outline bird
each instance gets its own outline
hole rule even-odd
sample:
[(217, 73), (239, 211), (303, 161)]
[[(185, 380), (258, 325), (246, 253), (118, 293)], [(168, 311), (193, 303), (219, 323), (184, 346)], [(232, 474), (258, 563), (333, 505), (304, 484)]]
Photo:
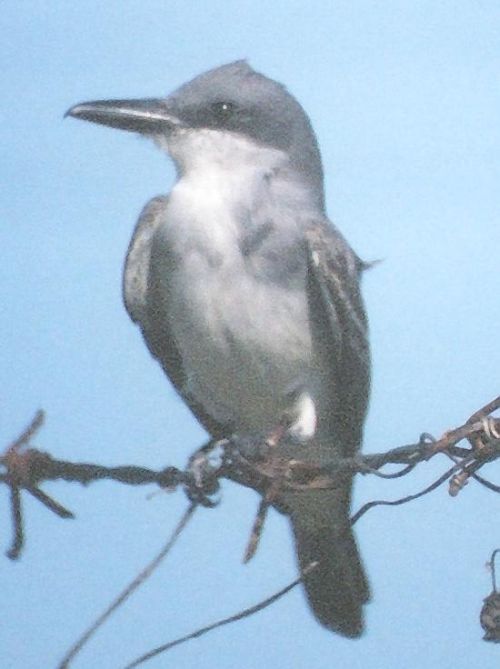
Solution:
[[(102, 100), (79, 103), (68, 110), (67, 116), (148, 136), (173, 160), (177, 178), (169, 194), (154, 197), (141, 212), (126, 257), (123, 278), (124, 303), (130, 317), (139, 326), (147, 346), (195, 417), (215, 440), (234, 434), (272, 434), (285, 419), (285, 433), (275, 446), (280, 456), (323, 467), (356, 455), (361, 444), (370, 388), (370, 359), (367, 318), (360, 290), (361, 276), (369, 264), (362, 261), (326, 215), (323, 168), (317, 139), (305, 110), (285, 86), (254, 70), (244, 59), (203, 72), (164, 98)], [(339, 470), (332, 489), (284, 490), (277, 505), (290, 518), (300, 570), (314, 564), (303, 580), (312, 613), (325, 628), (350, 638), (360, 637), (364, 629), (363, 605), (370, 600), (370, 589), (350, 522), (352, 474)]]

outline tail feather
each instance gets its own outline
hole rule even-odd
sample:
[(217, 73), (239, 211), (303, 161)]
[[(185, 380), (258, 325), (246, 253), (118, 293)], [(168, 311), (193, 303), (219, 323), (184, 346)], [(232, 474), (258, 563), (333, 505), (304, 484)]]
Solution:
[(351, 638), (359, 637), (363, 631), (363, 606), (370, 598), (369, 587), (345, 507), (342, 515), (334, 512), (339, 510), (329, 504), (324, 505), (325, 500), (320, 493), (305, 506), (290, 515), (295, 538), (299, 565), (302, 571), (313, 562), (318, 562), (317, 566), (304, 578), (304, 585), (310, 606), (318, 621), (331, 630)]

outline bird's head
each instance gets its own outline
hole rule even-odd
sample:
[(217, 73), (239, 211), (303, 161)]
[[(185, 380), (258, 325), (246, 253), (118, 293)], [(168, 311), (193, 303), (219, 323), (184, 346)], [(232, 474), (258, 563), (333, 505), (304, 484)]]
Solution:
[(322, 201), (323, 175), (318, 145), (309, 120), (301, 106), (284, 86), (255, 71), (244, 61), (237, 61), (211, 70), (196, 77), (165, 98), (104, 100), (81, 103), (71, 107), (65, 115), (150, 136), (171, 155), (182, 173), (194, 164), (205, 163), (210, 160), (229, 161), (236, 160), (236, 153), (240, 152), (253, 160), (274, 158), (277, 165), (284, 165), (298, 175), (315, 190)]

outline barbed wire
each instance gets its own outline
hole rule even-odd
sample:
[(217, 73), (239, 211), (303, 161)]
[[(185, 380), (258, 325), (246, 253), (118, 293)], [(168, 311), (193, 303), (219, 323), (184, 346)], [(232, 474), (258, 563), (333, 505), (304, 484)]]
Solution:
[[(419, 463), (426, 462), (438, 454), (444, 454), (455, 463), (428, 487), (418, 493), (394, 501), (376, 500), (368, 503), (354, 514), (352, 522), (356, 522), (368, 509), (378, 505), (394, 505), (411, 501), (433, 490), (444, 482), (449, 481), (449, 495), (456, 496), (471, 478), (494, 492), (500, 492), (500, 486), (479, 475), (478, 470), (500, 457), (500, 419), (492, 415), (500, 406), (500, 396), (478, 410), (463, 424), (446, 432), (438, 440), (424, 432), (416, 443), (393, 448), (383, 453), (359, 455), (352, 458), (342, 458), (324, 466), (283, 458), (272, 444), (264, 440), (234, 435), (230, 438), (218, 441), (211, 441), (193, 454), (184, 470), (171, 466), (158, 470), (137, 466), (108, 467), (96, 464), (72, 462), (53, 458), (49, 453), (30, 447), (31, 441), (43, 424), (45, 414), (39, 410), (20, 436), (11, 443), (0, 458), (0, 482), (9, 487), (13, 538), (7, 554), (10, 559), (18, 559), (24, 544), (24, 524), (21, 495), (23, 491), (34, 497), (48, 509), (62, 518), (73, 518), (74, 514), (44, 492), (40, 487), (44, 482), (59, 480), (87, 485), (100, 480), (110, 480), (129, 485), (155, 484), (170, 491), (182, 486), (190, 500), (207, 506), (216, 506), (214, 495), (219, 489), (221, 479), (228, 479), (255, 490), (270, 503), (279, 507), (279, 492), (328, 489), (335, 487), (343, 476), (356, 474), (373, 475), (387, 479), (398, 478), (409, 474)], [(396, 472), (379, 471), (388, 465), (402, 465)]]
[[(11, 559), (18, 559), (24, 546), (24, 521), (22, 509), (22, 491), (30, 494), (51, 511), (62, 518), (73, 518), (74, 514), (39, 488), (46, 481), (62, 480), (86, 485), (104, 479), (131, 485), (155, 484), (165, 489), (183, 488), (191, 503), (174, 532), (160, 552), (90, 626), (65, 655), (58, 669), (67, 669), (75, 656), (110, 616), (153, 572), (168, 553), (198, 506), (215, 507), (218, 502), (214, 496), (218, 493), (221, 479), (228, 479), (258, 491), (262, 498), (243, 560), (248, 561), (256, 551), (268, 508), (272, 505), (280, 510), (280, 495), (287, 490), (299, 491), (330, 489), (338, 485), (342, 478), (356, 474), (373, 475), (386, 479), (393, 479), (408, 475), (420, 463), (428, 461), (438, 454), (445, 454), (454, 464), (422, 491), (394, 500), (373, 500), (361, 507), (350, 519), (353, 525), (370, 509), (379, 505), (400, 505), (426, 495), (447, 481), (449, 494), (455, 497), (471, 479), (495, 492), (500, 492), (500, 487), (477, 473), (480, 469), (500, 457), (500, 418), (492, 416), (500, 407), (500, 396), (473, 413), (465, 423), (444, 433), (440, 440), (424, 432), (416, 443), (397, 447), (382, 453), (361, 455), (351, 458), (342, 458), (324, 466), (281, 457), (273, 441), (250, 436), (234, 435), (227, 439), (209, 442), (191, 456), (184, 471), (171, 465), (159, 470), (136, 466), (107, 467), (95, 464), (70, 462), (53, 458), (50, 454), (31, 447), (31, 441), (43, 424), (45, 414), (40, 410), (18, 438), (9, 445), (0, 460), (0, 482), (9, 488), (13, 537), (6, 555)], [(310, 563), (296, 580), (256, 605), (151, 650), (127, 665), (127, 669), (137, 666), (157, 655), (219, 627), (252, 615), (275, 602), (303, 580), (306, 574), (317, 567), (317, 563)], [(486, 632), (484, 640), (500, 642), (500, 598), (494, 577), (494, 558), (498, 550), (492, 554), (493, 592), (485, 599), (481, 615), (481, 623)], [(380, 471), (388, 465), (399, 465), (396, 471)]]

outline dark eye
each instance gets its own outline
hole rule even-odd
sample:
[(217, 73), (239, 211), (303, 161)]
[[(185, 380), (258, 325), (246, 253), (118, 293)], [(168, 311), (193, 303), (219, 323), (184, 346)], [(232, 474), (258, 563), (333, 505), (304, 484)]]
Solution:
[(215, 118), (221, 121), (227, 120), (233, 115), (236, 110), (236, 106), (234, 103), (226, 101), (219, 101), (211, 104), (211, 110)]

